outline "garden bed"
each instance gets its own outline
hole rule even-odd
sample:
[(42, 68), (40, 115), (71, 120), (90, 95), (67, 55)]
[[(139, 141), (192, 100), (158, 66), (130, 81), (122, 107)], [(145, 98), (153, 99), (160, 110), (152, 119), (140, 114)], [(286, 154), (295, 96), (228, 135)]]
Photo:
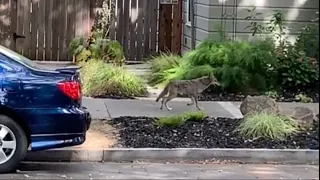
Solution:
[(241, 119), (217, 118), (208, 117), (201, 121), (188, 121), (182, 125), (177, 127), (162, 127), (155, 125), (156, 118), (140, 117), (121, 117), (113, 119), (108, 122), (117, 130), (118, 138), (118, 147), (137, 148), (257, 148), (280, 149), (319, 149), (319, 124), (315, 123), (308, 131), (302, 131), (290, 137), (288, 137), (284, 140), (272, 140), (265, 138), (260, 138), (253, 140), (247, 140), (241, 137), (238, 133), (234, 131)]
[[(248, 95), (244, 94), (236, 94), (220, 92), (216, 92), (209, 89), (207, 90), (206, 90), (199, 96), (199, 100), (202, 101), (243, 101), (246, 97)], [(278, 94), (278, 97), (273, 97), (275, 98), (277, 102), (301, 102), (295, 98), (296, 95), (300, 93), (292, 93), (284, 92)], [(308, 96), (307, 97), (311, 98), (313, 103), (319, 103), (319, 93), (316, 91), (312, 92), (304, 93)], [(265, 95), (263, 94), (247, 94), (250, 95)]]

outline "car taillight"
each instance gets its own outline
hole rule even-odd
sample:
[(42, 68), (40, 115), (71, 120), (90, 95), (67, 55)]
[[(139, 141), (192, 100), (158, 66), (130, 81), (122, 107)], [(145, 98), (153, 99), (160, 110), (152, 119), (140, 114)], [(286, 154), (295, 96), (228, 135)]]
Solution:
[(66, 95), (72, 99), (75, 100), (79, 100), (81, 98), (81, 94), (80, 85), (77, 81), (62, 81), (64, 82), (59, 82), (57, 85), (60, 90)]

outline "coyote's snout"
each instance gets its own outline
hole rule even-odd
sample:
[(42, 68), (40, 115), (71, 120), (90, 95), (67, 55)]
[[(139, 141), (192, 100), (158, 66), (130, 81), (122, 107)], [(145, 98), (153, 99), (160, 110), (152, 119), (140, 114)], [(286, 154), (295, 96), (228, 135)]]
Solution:
[[(162, 102), (160, 110), (161, 109), (162, 109), (164, 104), (166, 106), (167, 110), (172, 110), (172, 108), (168, 107), (167, 102), (177, 97), (178, 94), (182, 94), (187, 95), (191, 98), (191, 103), (187, 104), (188, 106), (196, 104), (196, 106), (199, 110), (201, 109), (198, 104), (198, 95), (212, 84), (215, 85), (220, 85), (216, 78), (212, 75), (208, 76), (206, 76), (199, 78), (191, 80), (173, 80), (168, 83), (165, 87), (163, 91), (161, 92), (156, 100), (157, 103), (162, 97)], [(165, 97), (164, 96), (168, 94), (168, 95), (169, 96)]]

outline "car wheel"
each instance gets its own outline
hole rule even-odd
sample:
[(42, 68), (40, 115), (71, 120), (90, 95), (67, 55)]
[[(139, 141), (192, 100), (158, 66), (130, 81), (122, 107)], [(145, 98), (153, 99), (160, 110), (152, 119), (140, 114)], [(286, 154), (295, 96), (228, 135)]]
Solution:
[(0, 173), (7, 173), (15, 171), (18, 166), (25, 156), (27, 151), (28, 145), (28, 143), (27, 138), (25, 133), (19, 125), (9, 117), (2, 115), (0, 115)]

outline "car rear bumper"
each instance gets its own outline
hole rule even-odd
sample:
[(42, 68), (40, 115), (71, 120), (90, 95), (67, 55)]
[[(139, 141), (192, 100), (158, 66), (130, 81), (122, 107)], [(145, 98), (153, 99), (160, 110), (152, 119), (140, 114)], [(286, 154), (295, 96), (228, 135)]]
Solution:
[(29, 110), (32, 114), (25, 112), (22, 114), (29, 119), (28, 124), (30, 128), (31, 134), (31, 150), (34, 151), (65, 147), (79, 145), (85, 142), (86, 138), (86, 133), (89, 129), (91, 124), (92, 119), (91, 114), (87, 111), (85, 107), (79, 108), (66, 108), (44, 109), (38, 110), (40, 109)]

